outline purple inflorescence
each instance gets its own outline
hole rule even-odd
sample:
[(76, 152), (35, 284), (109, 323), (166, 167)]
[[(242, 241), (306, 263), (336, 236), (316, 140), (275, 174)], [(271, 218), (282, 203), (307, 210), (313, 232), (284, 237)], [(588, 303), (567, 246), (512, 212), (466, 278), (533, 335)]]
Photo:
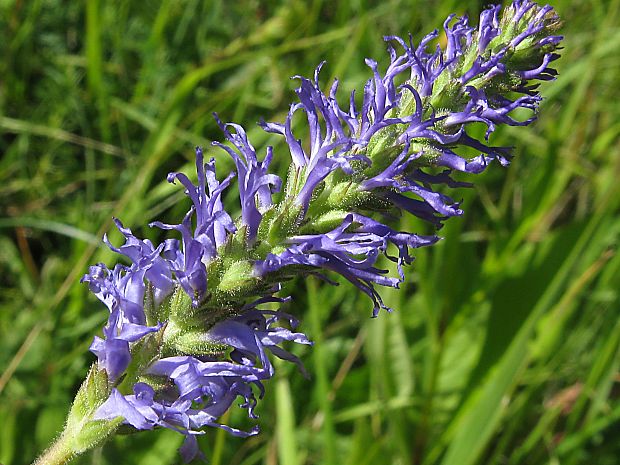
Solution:
[(310, 344), (305, 335), (275, 326), (275, 322), (280, 318), (286, 319), (295, 327), (296, 321), (290, 316), (280, 312), (252, 310), (239, 317), (220, 322), (204, 335), (211, 341), (226, 344), (233, 348), (228, 361), (212, 360), (208, 357), (176, 356), (159, 359), (149, 366), (146, 374), (168, 378), (177, 390), (167, 389), (158, 397), (153, 388), (147, 384), (139, 382), (134, 385), (132, 395), (123, 396), (117, 389), (113, 389), (111, 397), (97, 410), (95, 419), (111, 419), (121, 416), (134, 428), (144, 430), (160, 427), (170, 428), (185, 435), (186, 441), (180, 452), (187, 463), (199, 454), (195, 436), (201, 433), (200, 429), (205, 426), (212, 426), (224, 429), (237, 436), (244, 437), (258, 433), (257, 427), (248, 432), (220, 424), (216, 420), (226, 412), (239, 395), (245, 400), (240, 406), (247, 409), (250, 417), (257, 418), (253, 411), (257, 401), (250, 385), (257, 386), (262, 396), (264, 388), (261, 382), (273, 376), (273, 367), (266, 354), (266, 349), (281, 358), (301, 365), (298, 358), (276, 345), (286, 340), (304, 344)]
[[(260, 122), (262, 129), (282, 136), (290, 152), (291, 166), (286, 184), (268, 170), (274, 155), (270, 146), (262, 162), (242, 126), (217, 120), (227, 143), (213, 143), (231, 155), (236, 170), (219, 182), (213, 159), (205, 164), (201, 148), (196, 149), (197, 185), (183, 173), (170, 173), (167, 181), (180, 183), (193, 204), (180, 224), (151, 223), (158, 228), (175, 231), (181, 239), (169, 239), (157, 246), (136, 236), (115, 219), (126, 243), (117, 248), (104, 238), (110, 248), (132, 261), (130, 266), (118, 265), (112, 270), (97, 264), (83, 279), (111, 312), (102, 337), (96, 337), (90, 348), (108, 375), (112, 393), (95, 414), (97, 419), (121, 418), (136, 429), (170, 428), (187, 436), (181, 452), (186, 462), (199, 455), (196, 438), (204, 426), (217, 426), (238, 435), (255, 434), (220, 425), (217, 420), (240, 395), (251, 418), (257, 401), (252, 386), (263, 396), (263, 382), (274, 375), (268, 353), (301, 366), (300, 360), (279, 345), (286, 341), (310, 345), (306, 335), (293, 331), (298, 321), (281, 311), (263, 309), (264, 305), (278, 305), (288, 298), (276, 296), (283, 281), (297, 274), (336, 273), (353, 284), (374, 301), (373, 317), (384, 307), (375, 285), (397, 287), (404, 279), (403, 266), (412, 263), (412, 249), (433, 244), (439, 237), (396, 230), (385, 219), (407, 212), (439, 228), (445, 219), (463, 214), (458, 203), (440, 190), (470, 185), (450, 178), (452, 172), (480, 173), (494, 160), (508, 164), (508, 149), (489, 145), (488, 138), (498, 125), (522, 126), (531, 123), (540, 100), (534, 81), (553, 79), (556, 73), (550, 66), (562, 37), (551, 34), (560, 24), (551, 7), (540, 7), (527, 0), (516, 0), (500, 15), (499, 5), (481, 12), (478, 28), (470, 27), (467, 18), (450, 17), (444, 22), (445, 48), (429, 46), (440, 34), (434, 30), (417, 45), (397, 37), (387, 37), (390, 63), (382, 75), (375, 60), (365, 60), (371, 71), (359, 105), (353, 92), (345, 109), (337, 101), (338, 80), (334, 82), (327, 94), (320, 89), (318, 65), (312, 80), (299, 76), (298, 101), (292, 105), (284, 123)], [(235, 219), (223, 208), (222, 195), (237, 177), (240, 217)], [(303, 144), (292, 121), (303, 114), (309, 136)], [(393, 276), (377, 264), (382, 255), (395, 262), (399, 276)], [(486, 126), (484, 141), (474, 138), (466, 129), (473, 123)], [(134, 351), (156, 348), (148, 357), (138, 357)], [(141, 365), (130, 373), (129, 366), (138, 358)], [(528, 110), (529, 118), (513, 113)]]

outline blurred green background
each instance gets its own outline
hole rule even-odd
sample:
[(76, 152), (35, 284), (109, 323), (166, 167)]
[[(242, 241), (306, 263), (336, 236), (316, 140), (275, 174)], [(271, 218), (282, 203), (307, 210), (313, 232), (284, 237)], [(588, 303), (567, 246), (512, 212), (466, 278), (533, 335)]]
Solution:
[[(492, 143), (515, 146), (512, 167), (491, 166), (484, 175), (459, 177), (477, 184), (452, 194), (464, 200), (465, 216), (448, 222), (440, 244), (421, 251), (402, 291), (381, 290), (386, 302), (398, 311), (370, 320), (371, 302), (348, 284), (333, 288), (308, 278), (291, 287), (294, 298), (288, 309), (302, 319), (302, 329), (317, 343), (313, 349), (295, 348), (313, 377), (308, 382), (293, 367), (281, 365), (259, 407), (261, 435), (243, 440), (213, 429), (199, 440), (212, 465), (517, 464), (618, 464), (620, 459), (620, 256), (616, 253), (620, 228), (620, 1), (557, 0), (552, 2), (565, 22), (563, 58), (557, 62), (559, 80), (542, 85), (543, 102), (539, 121), (530, 128), (504, 128), (493, 135)], [(451, 11), (476, 17), (486, 1), (268, 1), (82, 2), (3, 0), (0, 4), (0, 309), (0, 462), (6, 465), (29, 464), (61, 428), (72, 399), (93, 358), (88, 346), (107, 318), (107, 310), (78, 282), (90, 263), (117, 260), (99, 241), (103, 233), (112, 229), (111, 216), (118, 216), (140, 236), (161, 239), (161, 232), (143, 226), (154, 219), (177, 221), (188, 207), (180, 188), (164, 182), (167, 171), (192, 171), (193, 146), (222, 138), (210, 113), (247, 126), (255, 146), (273, 143), (282, 170), (288, 157), (280, 141), (256, 128), (259, 118), (282, 121), (294, 96), (292, 74), (309, 75), (324, 58), (323, 83), (338, 75), (344, 91), (362, 87), (368, 75), (364, 56), (388, 62), (382, 35), (412, 33), (417, 40), (440, 24)], [(78, 464), (177, 464), (181, 436), (164, 430), (117, 438), (74, 462)], [(224, 421), (241, 428), (253, 425), (236, 407)], [(229, 159), (210, 149), (218, 158), (220, 175), (231, 169)]]

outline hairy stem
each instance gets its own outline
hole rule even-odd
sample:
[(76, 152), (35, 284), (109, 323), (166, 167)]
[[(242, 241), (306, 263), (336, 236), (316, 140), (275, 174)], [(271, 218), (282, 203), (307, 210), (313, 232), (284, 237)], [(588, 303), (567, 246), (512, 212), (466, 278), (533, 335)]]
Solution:
[(64, 430), (60, 437), (32, 464), (34, 465), (63, 465), (68, 463), (78, 455), (70, 448), (71, 439)]

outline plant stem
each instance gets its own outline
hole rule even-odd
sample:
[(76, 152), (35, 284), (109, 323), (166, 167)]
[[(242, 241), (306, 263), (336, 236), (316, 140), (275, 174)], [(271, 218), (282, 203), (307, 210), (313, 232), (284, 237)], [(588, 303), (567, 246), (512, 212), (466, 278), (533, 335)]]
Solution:
[(71, 439), (63, 432), (59, 438), (32, 464), (35, 465), (63, 465), (68, 463), (77, 455), (70, 446)]
[(105, 401), (110, 395), (110, 384), (105, 370), (100, 370), (95, 363), (77, 393), (63, 430), (49, 449), (47, 449), (32, 465), (63, 465), (69, 463), (75, 457), (104, 443), (116, 430), (123, 421), (123, 417), (107, 420), (95, 419), (95, 412)]

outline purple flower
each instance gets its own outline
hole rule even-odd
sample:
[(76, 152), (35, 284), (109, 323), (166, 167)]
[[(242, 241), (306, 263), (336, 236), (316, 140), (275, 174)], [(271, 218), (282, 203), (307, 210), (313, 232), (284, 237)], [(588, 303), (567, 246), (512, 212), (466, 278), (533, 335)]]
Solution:
[(195, 435), (204, 433), (199, 430), (205, 426), (219, 427), (239, 437), (246, 437), (257, 433), (259, 429), (255, 428), (247, 432), (218, 423), (216, 419), (229, 408), (238, 395), (246, 396), (246, 403), (241, 406), (246, 407), (254, 404), (255, 400), (251, 391), (247, 385), (230, 376), (211, 376), (204, 389), (209, 391), (208, 400), (199, 408), (194, 408), (191, 400), (179, 398), (173, 401), (162, 399), (157, 399), (155, 390), (146, 383), (135, 383), (133, 390), (133, 394), (124, 396), (116, 389), (112, 390), (111, 396), (100, 406), (95, 415), (95, 419), (104, 420), (110, 420), (119, 417), (124, 417), (124, 422), (138, 430), (149, 430), (159, 427), (167, 428), (185, 435), (186, 439), (180, 450), (182, 457), (186, 463), (201, 456), (196, 440)]
[[(364, 208), (361, 193), (367, 193), (395, 210), (408, 212), (437, 226), (447, 218), (463, 214), (459, 204), (438, 189), (439, 184), (462, 188), (465, 184), (450, 179), (450, 171), (480, 173), (494, 160), (508, 164), (508, 149), (487, 144), (488, 138), (498, 125), (524, 126), (533, 122), (534, 116), (518, 121), (512, 113), (519, 108), (535, 112), (541, 99), (527, 81), (551, 79), (556, 73), (548, 65), (559, 56), (553, 52), (562, 37), (548, 34), (557, 27), (557, 18), (550, 7), (541, 8), (529, 1), (515, 1), (500, 20), (500, 6), (493, 6), (482, 12), (478, 29), (469, 25), (467, 18), (448, 17), (443, 23), (448, 45), (429, 50), (428, 44), (438, 36), (437, 30), (426, 36), (418, 46), (394, 36), (385, 37), (387, 41), (400, 45), (402, 54), (389, 44), (390, 63), (382, 75), (375, 60), (365, 60), (373, 74), (365, 85), (361, 106), (357, 106), (352, 93), (348, 109), (342, 109), (336, 98), (338, 81), (334, 81), (327, 96), (320, 88), (318, 75), (324, 63), (317, 67), (313, 81), (299, 76), (298, 103), (293, 104), (285, 123), (260, 123), (266, 131), (282, 135), (287, 143), (301, 186), (295, 190), (295, 200), (310, 223), (307, 211), (321, 211), (320, 202), (329, 201), (331, 188), (334, 207), (346, 209), (340, 226), (314, 235), (292, 235), (286, 239), (287, 248), (255, 262), (255, 273), (262, 277), (287, 267), (297, 270), (321, 268), (339, 273), (373, 298), (376, 312), (382, 305), (373, 285), (397, 286), (399, 282), (374, 266), (379, 253), (386, 253), (387, 242), (380, 241), (360, 229), (360, 223), (351, 221), (352, 215), (371, 219), (373, 208)], [(294, 136), (293, 115), (300, 110), (305, 114), (309, 130), (309, 150)], [(325, 180), (337, 169), (342, 171), (346, 191), (361, 194), (336, 197), (337, 188)], [(409, 248), (433, 243), (436, 239), (423, 240), (398, 244), (399, 264), (410, 262)], [(488, 128), (484, 142), (472, 138), (466, 131), (468, 124), (481, 122)], [(479, 150), (480, 156), (469, 158), (461, 155), (464, 150)], [(431, 169), (438, 166), (449, 169), (438, 175)], [(510, 93), (524, 94), (514, 100), (505, 96)], [(394, 83), (403, 77), (406, 82), (399, 87)], [(364, 259), (354, 260), (355, 255), (363, 255)], [(386, 167), (383, 162), (386, 158), (391, 160)]]
[[(380, 308), (385, 308), (378, 293), (374, 290), (373, 283), (397, 288), (401, 280), (384, 275), (388, 272), (374, 267), (379, 256), (386, 253), (388, 243), (395, 244), (399, 250), (399, 264), (412, 262), (407, 249), (433, 244), (438, 238), (434, 236), (419, 236), (415, 234), (398, 233), (390, 228), (369, 218), (359, 215), (349, 214), (339, 227), (325, 234), (291, 236), (287, 242), (291, 245), (283, 253), (268, 255), (266, 259), (255, 264), (255, 272), (262, 276), (288, 266), (305, 266), (330, 270), (340, 274), (373, 299), (375, 305), (372, 316), (377, 315)], [(346, 232), (355, 223), (359, 225), (354, 232)]]
[[(217, 142), (213, 143), (228, 152), (235, 162), (237, 173), (238, 185), (242, 214), (242, 224), (248, 227), (248, 238), (250, 242), (254, 240), (262, 217), (262, 213), (272, 205), (272, 194), (280, 191), (281, 181), (278, 176), (267, 171), (273, 155), (272, 147), (268, 147), (266, 156), (263, 162), (259, 162), (255, 149), (249, 141), (244, 129), (239, 125), (230, 123), (224, 125), (215, 113), (216, 120), (227, 140), (232, 143), (236, 150)], [(229, 128), (234, 129), (232, 133)]]
[(128, 366), (131, 360), (130, 349), (130, 343), (137, 341), (146, 335), (160, 330), (161, 325), (147, 326), (143, 306), (145, 286), (144, 279), (148, 269), (133, 269), (118, 265), (111, 271), (104, 264), (90, 267), (89, 273), (82, 278), (82, 282), (88, 282), (91, 290), (108, 308), (110, 313), (107, 325), (103, 331), (105, 339), (95, 336), (90, 349), (98, 358), (99, 365), (106, 370), (111, 381), (118, 379)]
[[(394, 36), (386, 37), (390, 62), (383, 72), (377, 61), (366, 59), (371, 74), (359, 98), (352, 92), (345, 108), (338, 101), (338, 80), (324, 94), (319, 81), (321, 62), (311, 79), (298, 76), (297, 102), (292, 104), (284, 123), (259, 122), (264, 131), (282, 136), (290, 155), (289, 178), (285, 184), (269, 168), (276, 153), (268, 146), (262, 161), (243, 127), (216, 119), (227, 143), (214, 142), (232, 157), (236, 171), (218, 179), (213, 158), (205, 164), (201, 148), (196, 148), (196, 185), (184, 173), (169, 173), (168, 182), (181, 184), (192, 205), (180, 224), (150, 224), (179, 235), (156, 246), (148, 240), (139, 239), (118, 220), (114, 220), (126, 243), (117, 248), (104, 238), (110, 248), (130, 260), (130, 266), (92, 266), (83, 280), (110, 311), (102, 337), (95, 337), (91, 349), (108, 376), (110, 397), (96, 411), (96, 419), (124, 418), (124, 422), (139, 430), (163, 427), (178, 431), (186, 437), (181, 453), (186, 462), (200, 455), (196, 438), (205, 426), (219, 427), (241, 437), (257, 433), (257, 429), (246, 432), (220, 424), (217, 419), (240, 397), (251, 418), (266, 381), (275, 374), (269, 354), (294, 363), (303, 371), (301, 360), (280, 345), (286, 341), (309, 345), (308, 337), (295, 330), (298, 321), (282, 311), (259, 309), (265, 304), (282, 304), (289, 298), (279, 295), (284, 281), (299, 275), (338, 273), (373, 300), (373, 317), (386, 308), (375, 286), (398, 287), (404, 280), (404, 266), (413, 263), (412, 250), (436, 243), (439, 237), (395, 229), (389, 221), (407, 212), (439, 228), (446, 219), (463, 214), (459, 203), (444, 190), (471, 186), (450, 177), (456, 171), (479, 174), (495, 160), (507, 165), (510, 150), (490, 144), (490, 137), (499, 125), (522, 126), (532, 123), (540, 100), (536, 82), (553, 79), (557, 73), (551, 68), (561, 37), (553, 35), (560, 23), (550, 6), (540, 7), (528, 0), (517, 0), (500, 15), (501, 8), (493, 5), (481, 13), (478, 27), (470, 26), (466, 17), (449, 16), (443, 25), (447, 45), (429, 48), (440, 33), (433, 31), (416, 44)], [(241, 216), (234, 218), (225, 209), (221, 198), (236, 177)], [(467, 129), (477, 122), (487, 127), (483, 140), (474, 139)], [(305, 142), (293, 121), (302, 113), (309, 137)], [(381, 266), (382, 255), (396, 264), (397, 277)], [(520, 120), (514, 112), (527, 109), (529, 116)], [(284, 319), (288, 327), (277, 326)]]
[(215, 342), (228, 344), (233, 348), (229, 361), (204, 360), (191, 356), (178, 356), (162, 358), (149, 366), (147, 374), (173, 382), (175, 387), (159, 393), (146, 383), (135, 383), (132, 394), (123, 396), (117, 389), (113, 389), (111, 396), (100, 406), (95, 415), (95, 419), (113, 419), (120, 416), (124, 418), (124, 422), (139, 430), (147, 430), (159, 427), (175, 430), (186, 436), (186, 440), (180, 452), (187, 463), (199, 455), (195, 435), (202, 434), (201, 428), (208, 426), (222, 428), (237, 436), (243, 437), (258, 433), (257, 427), (248, 432), (217, 423), (217, 419), (229, 409), (237, 397), (241, 396), (244, 400), (240, 407), (248, 409), (249, 417), (257, 418), (255, 413), (256, 399), (251, 386), (256, 385), (262, 397), (264, 388), (261, 382), (273, 376), (273, 368), (266, 354), (265, 348), (279, 357), (297, 363), (301, 368), (301, 362), (294, 356), (277, 345), (284, 341), (292, 341), (303, 344), (311, 344), (305, 335), (275, 326), (276, 319), (286, 319), (294, 327), (297, 321), (291, 316), (280, 312), (264, 311), (254, 309), (235, 319), (222, 321), (205, 333), (205, 338)]
[[(177, 179), (186, 189), (186, 194), (192, 200), (193, 206), (179, 225), (171, 225), (158, 222), (151, 223), (151, 225), (168, 230), (175, 230), (181, 233), (182, 241), (182, 250), (176, 241), (168, 241), (164, 256), (167, 260), (170, 268), (177, 278), (180, 284), (192, 299), (195, 306), (200, 304), (207, 289), (207, 275), (205, 264), (217, 256), (217, 248), (225, 242), (228, 234), (237, 230), (229, 214), (222, 208), (221, 195), (233, 177), (232, 172), (221, 184), (215, 176), (215, 166), (214, 159), (204, 165), (202, 149), (196, 148), (196, 165), (198, 176), (198, 186), (194, 185), (184, 173), (170, 173), (167, 180), (173, 184)], [(192, 216), (196, 216), (196, 227), (192, 227)]]
[(252, 309), (244, 311), (240, 317), (223, 321), (215, 325), (208, 333), (210, 339), (215, 342), (224, 343), (231, 346), (235, 349), (231, 354), (231, 358), (236, 362), (245, 365), (259, 361), (263, 370), (271, 376), (273, 375), (273, 368), (266, 354), (265, 348), (279, 358), (295, 363), (301, 371), (305, 373), (301, 360), (277, 345), (285, 341), (291, 341), (299, 344), (312, 345), (305, 334), (291, 331), (285, 328), (275, 326), (276, 320), (286, 320), (293, 329), (298, 326), (298, 321), (293, 316), (280, 311), (273, 311)]
[(105, 234), (103, 240), (110, 249), (117, 253), (125, 256), (131, 260), (134, 268), (145, 272), (144, 277), (153, 284), (156, 291), (155, 299), (158, 303), (167, 295), (171, 292), (174, 284), (171, 276), (171, 272), (164, 259), (160, 257), (161, 252), (167, 244), (163, 244), (156, 248), (152, 244), (148, 239), (140, 240), (135, 237), (129, 228), (125, 228), (119, 219), (113, 219), (119, 231), (125, 236), (126, 242), (119, 249), (113, 246)]

